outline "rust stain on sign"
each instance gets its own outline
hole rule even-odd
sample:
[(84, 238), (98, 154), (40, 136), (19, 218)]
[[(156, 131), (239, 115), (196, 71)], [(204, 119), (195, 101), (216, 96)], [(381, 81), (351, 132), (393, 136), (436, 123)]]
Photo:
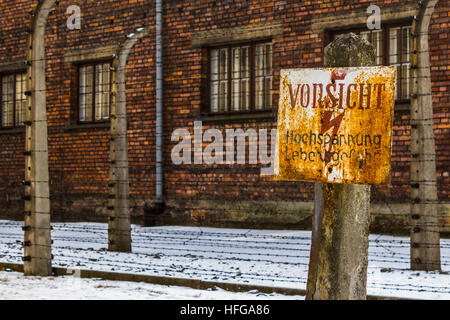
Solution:
[(281, 71), (279, 112), (278, 110), (277, 150), (275, 158), (275, 180), (316, 181), (335, 183), (364, 184), (389, 184), (390, 180), (394, 99), (396, 71), (395, 67), (365, 67), (361, 68), (290, 69)]

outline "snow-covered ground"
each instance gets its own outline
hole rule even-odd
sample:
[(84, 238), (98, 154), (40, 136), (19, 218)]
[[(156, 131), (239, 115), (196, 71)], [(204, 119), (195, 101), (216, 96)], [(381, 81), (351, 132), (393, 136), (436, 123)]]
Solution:
[[(53, 266), (58, 267), (86, 269), (192, 279), (210, 281), (302, 289), (306, 288), (310, 241), (310, 231), (299, 231), (248, 230), (190, 227), (166, 227), (146, 228), (133, 225), (133, 254), (107, 252), (107, 225), (96, 223), (54, 223), (52, 232), (54, 261)], [(442, 270), (447, 273), (415, 272), (409, 270), (409, 238), (376, 235), (371, 235), (370, 239), (368, 281), (368, 295), (424, 299), (450, 299), (450, 240), (442, 238), (441, 245)], [(0, 221), (0, 262), (21, 263), (23, 234), (21, 222)]]
[(301, 296), (286, 296), (278, 294), (266, 294), (253, 291), (242, 293), (236, 293), (223, 290), (219, 288), (215, 288), (208, 290), (197, 290), (189, 288), (172, 286), (164, 286), (145, 283), (118, 281), (109, 281), (97, 279), (83, 279), (69, 276), (59, 277), (24, 277), (23, 274), (14, 272), (0, 272), (0, 300), (119, 300), (261, 300), (283, 300), (287, 299), (298, 300), (305, 299)]

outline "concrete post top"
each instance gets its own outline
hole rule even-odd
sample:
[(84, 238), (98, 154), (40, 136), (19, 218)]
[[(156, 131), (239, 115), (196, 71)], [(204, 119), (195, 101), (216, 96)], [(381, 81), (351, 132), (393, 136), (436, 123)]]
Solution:
[(331, 67), (357, 67), (373, 65), (376, 55), (374, 46), (366, 40), (353, 33), (349, 33), (347, 34), (339, 35), (335, 40), (325, 47), (324, 58), (326, 66)]

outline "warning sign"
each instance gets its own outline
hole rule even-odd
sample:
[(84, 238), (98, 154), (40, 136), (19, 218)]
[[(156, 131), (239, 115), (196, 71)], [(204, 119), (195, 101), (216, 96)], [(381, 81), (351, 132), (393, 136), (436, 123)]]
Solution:
[(313, 181), (335, 183), (362, 184), (388, 184), (390, 180), (392, 137), (396, 67), (365, 67), (360, 68), (297, 69), (281, 70), (280, 99), (278, 114), (277, 143), (277, 152), (275, 158), (275, 179), (280, 180)]

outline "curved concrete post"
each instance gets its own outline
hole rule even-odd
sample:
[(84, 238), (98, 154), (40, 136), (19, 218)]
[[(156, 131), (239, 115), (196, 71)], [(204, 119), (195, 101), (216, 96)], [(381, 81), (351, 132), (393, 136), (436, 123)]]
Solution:
[(113, 62), (112, 71), (111, 118), (111, 133), (110, 156), (111, 163), (110, 176), (110, 202), (108, 208), (110, 210), (109, 225), (109, 251), (131, 252), (131, 225), (129, 207), (129, 189), (128, 166), (127, 114), (126, 105), (126, 78), (125, 74), (127, 61), (129, 54), (138, 40), (146, 36), (149, 32), (148, 28), (141, 28), (134, 33), (130, 34), (124, 44), (120, 46), (119, 51)]
[(24, 255), (24, 275), (47, 276), (52, 274), (51, 262), (52, 258), (51, 249), (50, 205), (49, 192), (48, 151), (47, 118), (46, 109), (46, 81), (45, 72), (46, 68), (45, 45), (44, 38), (48, 14), (56, 0), (44, 0), (39, 3), (33, 14), (30, 25), (30, 33), (28, 38), (27, 73), (27, 92), (25, 159), (26, 164), (25, 171), (25, 188)]
[(411, 270), (440, 270), (440, 238), (438, 220), (438, 204), (434, 130), (430, 65), (428, 33), (431, 17), (438, 0), (420, 1), (419, 13), (413, 22), (412, 45), (414, 51), (412, 57), (412, 61), (411, 134), (411, 166), (410, 170), (411, 190)]

